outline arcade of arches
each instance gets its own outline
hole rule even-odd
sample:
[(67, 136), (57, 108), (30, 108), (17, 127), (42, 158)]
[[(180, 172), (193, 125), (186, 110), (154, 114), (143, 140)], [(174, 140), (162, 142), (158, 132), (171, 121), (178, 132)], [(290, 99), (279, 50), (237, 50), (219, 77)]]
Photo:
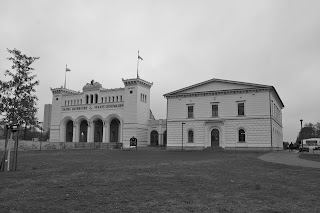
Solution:
[[(152, 132), (151, 130), (150, 137), (150, 146), (157, 146), (161, 145), (166, 146), (167, 144), (167, 134), (165, 130), (163, 133), (164, 134), (159, 134), (158, 131), (154, 130)], [(160, 142), (161, 140), (162, 142), (162, 143)]]
[(100, 118), (95, 118), (91, 120), (88, 120), (84, 118), (81, 118), (75, 121), (70, 118), (63, 122), (61, 126), (61, 130), (65, 133), (61, 139), (61, 141), (70, 142), (120, 142), (122, 133), (121, 132), (121, 121), (117, 118), (113, 117), (104, 121)]

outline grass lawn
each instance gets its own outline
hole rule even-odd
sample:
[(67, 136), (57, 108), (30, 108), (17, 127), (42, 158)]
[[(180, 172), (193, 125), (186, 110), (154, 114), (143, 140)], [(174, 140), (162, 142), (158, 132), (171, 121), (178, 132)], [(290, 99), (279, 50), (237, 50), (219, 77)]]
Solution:
[(320, 162), (320, 154), (300, 154), (299, 157), (300, 158), (313, 161)]
[(73, 150), (54, 150), (52, 151), (37, 151), (19, 152), (18, 172), (0, 172), (0, 212), (266, 212), (320, 212), (319, 200), (320, 196), (320, 169), (305, 168), (269, 163), (256, 158), (263, 153), (251, 152), (200, 152), (152, 151)]

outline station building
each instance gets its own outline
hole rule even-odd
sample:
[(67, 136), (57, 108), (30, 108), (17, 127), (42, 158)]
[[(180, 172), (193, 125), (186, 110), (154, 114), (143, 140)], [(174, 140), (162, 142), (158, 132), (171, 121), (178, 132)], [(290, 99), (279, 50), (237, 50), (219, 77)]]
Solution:
[(208, 147), (221, 147), (225, 149), (282, 149), (283, 145), (282, 109), (285, 107), (276, 90), (273, 86), (217, 79), (213, 79), (193, 85), (168, 93), (164, 95), (168, 102), (167, 117), (167, 134), (168, 146), (178, 148), (184, 146), (185, 148), (200, 149)]
[(283, 140), (282, 125), (282, 110), (284, 106), (277, 92), (273, 86), (218, 79), (212, 79), (171, 92), (163, 95), (167, 100), (167, 118), (158, 120), (155, 119), (150, 109), (150, 89), (154, 84), (139, 78), (123, 79), (124, 88), (106, 89), (98, 82), (91, 81), (84, 86), (82, 92), (79, 92), (61, 87), (51, 89), (53, 95), (51, 109), (50, 142), (82, 142), (123, 143), (123, 147), (129, 147), (129, 142), (132, 135), (138, 139), (138, 146), (157, 146), (162, 145), (174, 149), (202, 149), (208, 147), (220, 147), (226, 149), (281, 149)]
[[(98, 82), (91, 81), (84, 86), (81, 93), (79, 92), (61, 87), (51, 89), (53, 96), (51, 110), (50, 142), (93, 142), (112, 143), (116, 142), (123, 143), (124, 147), (129, 146), (129, 141), (132, 136), (137, 137), (139, 146), (155, 145), (156, 146), (160, 145), (159, 139), (164, 140), (162, 136), (163, 132), (156, 131), (162, 126), (160, 121), (153, 121), (150, 129), (149, 122), (155, 119), (150, 109), (150, 89), (153, 84), (137, 77), (133, 79), (122, 79), (124, 86), (123, 88), (110, 89), (106, 89)], [(151, 129), (154, 129), (153, 133)]]

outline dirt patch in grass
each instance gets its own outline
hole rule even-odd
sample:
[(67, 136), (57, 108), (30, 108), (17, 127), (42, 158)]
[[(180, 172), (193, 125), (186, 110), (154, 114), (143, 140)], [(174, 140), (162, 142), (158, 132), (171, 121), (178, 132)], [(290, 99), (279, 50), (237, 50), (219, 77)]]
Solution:
[(320, 154), (301, 154), (300, 153), (299, 158), (312, 161), (320, 162)]
[(19, 152), (18, 172), (0, 173), (0, 212), (7, 212), (320, 212), (320, 205), (310, 205), (310, 203), (317, 203), (320, 196), (320, 186), (314, 181), (319, 178), (320, 170), (282, 165), (265, 162), (256, 158), (262, 153), (244, 152), (181, 152), (159, 151), (154, 152), (138, 151), (78, 150), (58, 150), (54, 151)]

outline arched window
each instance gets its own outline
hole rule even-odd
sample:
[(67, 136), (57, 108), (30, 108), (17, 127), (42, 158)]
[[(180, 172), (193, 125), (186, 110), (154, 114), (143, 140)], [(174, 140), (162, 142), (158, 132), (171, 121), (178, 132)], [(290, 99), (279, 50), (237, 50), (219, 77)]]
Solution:
[(80, 99), (80, 104), (82, 104), (82, 99)]
[(95, 103), (98, 103), (98, 96), (99, 95), (95, 94)]
[(118, 96), (116, 96), (116, 100), (118, 103), (119, 99), (118, 101)]
[(239, 129), (238, 134), (239, 142), (245, 142), (245, 130), (243, 129)]
[(115, 98), (116, 97), (112, 96), (112, 102), (115, 102)]
[(67, 105), (67, 101), (65, 101), (65, 107)]
[(90, 97), (91, 101), (89, 102), (93, 103), (93, 95), (91, 93)]
[(123, 100), (121, 95), (120, 98), (121, 103)]
[(89, 102), (89, 97), (90, 96), (86, 95), (86, 104), (90, 103)]
[(68, 101), (68, 107), (69, 105), (69, 99)]
[(189, 130), (188, 133), (188, 141), (189, 143), (193, 143), (194, 141), (194, 134), (192, 130)]

